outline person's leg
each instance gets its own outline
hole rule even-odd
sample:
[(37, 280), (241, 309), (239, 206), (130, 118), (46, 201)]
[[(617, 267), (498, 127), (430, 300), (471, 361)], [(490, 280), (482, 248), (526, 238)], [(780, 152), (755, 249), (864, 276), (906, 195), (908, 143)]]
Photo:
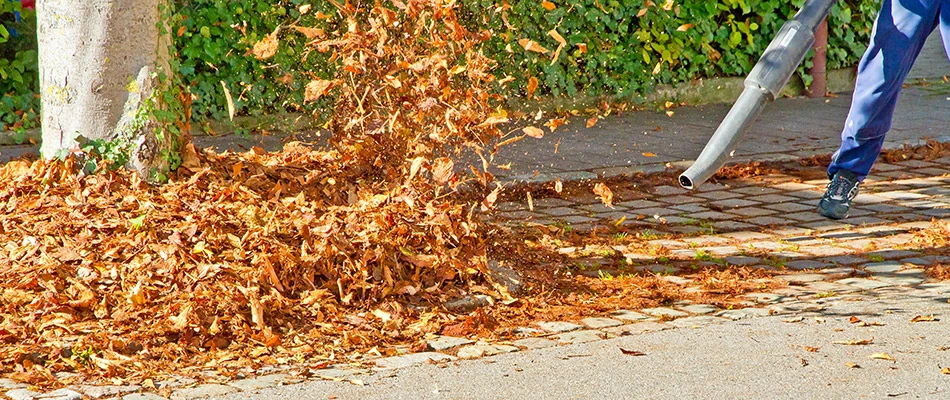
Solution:
[(941, 5), (939, 16), (939, 27), (940, 33), (948, 59), (950, 59), (950, 0), (945, 0)]
[(835, 152), (827, 173), (831, 178), (840, 170), (850, 171), (860, 181), (866, 177), (881, 150), (886, 132), (890, 129), (892, 118), (900, 89), (906, 76), (930, 33), (935, 29), (941, 8), (950, 8), (946, 0), (884, 0), (881, 11), (874, 25), (870, 44), (860, 62), (850, 111), (843, 130), (841, 147)]

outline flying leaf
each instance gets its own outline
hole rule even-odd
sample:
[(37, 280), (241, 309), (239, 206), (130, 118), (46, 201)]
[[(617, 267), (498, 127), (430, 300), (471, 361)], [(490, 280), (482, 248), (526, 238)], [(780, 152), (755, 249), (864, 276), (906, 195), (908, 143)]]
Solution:
[(918, 315), (912, 318), (910, 322), (935, 322), (940, 320), (935, 317), (936, 316), (932, 314), (927, 316)]
[(657, 154), (650, 152), (643, 152), (642, 155), (646, 157), (657, 157)]
[(598, 121), (599, 120), (597, 116), (594, 116), (587, 120), (586, 125), (587, 128), (591, 128), (591, 127), (595, 126)]
[(544, 134), (543, 130), (540, 129), (532, 126), (528, 126), (528, 127), (523, 128), (523, 132), (528, 136), (539, 139), (543, 138)]
[(844, 364), (846, 365), (846, 366), (853, 369), (862, 368), (856, 363), (852, 362), (848, 362)]
[(594, 194), (598, 195), (603, 203), (608, 207), (613, 208), (612, 204), (613, 198), (613, 194), (607, 185), (601, 182), (598, 182), (593, 189)]
[(869, 358), (874, 359), (879, 359), (892, 361), (896, 361), (896, 359), (888, 354), (886, 353), (874, 353), (869, 356)]
[(432, 167), (432, 172), (433, 178), (437, 184), (442, 185), (446, 184), (454, 175), (454, 162), (450, 159), (446, 157), (442, 157), (434, 160)]
[(510, 120), (505, 116), (499, 115), (491, 116), (481, 123), (482, 124), (477, 125), (478, 128), (482, 128), (496, 125), (508, 122)]
[(316, 28), (312, 28), (297, 26), (296, 25), (292, 27), (297, 31), (301, 33), (310, 40), (323, 37), (325, 33), (323, 29)]
[(849, 319), (849, 322), (853, 324), (856, 324), (862, 322), (860, 319), (855, 316), (851, 316)]
[(647, 8), (643, 8), (638, 11), (637, 15), (638, 19), (639, 17), (643, 17), (648, 11), (648, 9)]
[(685, 32), (695, 25), (691, 23), (687, 23), (682, 25), (677, 28), (677, 31), (681, 32)]
[(588, 49), (588, 47), (586, 43), (577, 43), (576, 45), (578, 48), (581, 54), (586, 53)]
[(547, 123), (543, 124), (548, 127), (550, 129), (552, 133), (559, 127), (567, 124), (567, 120), (566, 120), (562, 118), (557, 118), (553, 119), (550, 119)]
[(536, 42), (530, 39), (525, 38), (519, 40), (518, 43), (527, 51), (545, 54), (549, 53), (550, 51)]
[(557, 48), (552, 56), (552, 66), (556, 62), (560, 54), (563, 49), (567, 44), (566, 40), (554, 29), (553, 29), (548, 32), (548, 35), (552, 37), (555, 41), (559, 43)]
[(560, 194), (563, 190), (563, 184), (561, 180), (557, 178), (554, 184), (554, 189), (557, 194)]
[(251, 52), (257, 59), (262, 60), (273, 57), (277, 51), (279, 42), (277, 37), (280, 29), (279, 27), (272, 32), (273, 33), (267, 35), (260, 41), (254, 45)]
[(950, 367), (946, 367), (940, 370), (941, 373), (946, 375), (950, 375)]
[(541, 2), (542, 7), (549, 11), (555, 10), (556, 6), (554, 3), (546, 0)]
[(537, 78), (532, 76), (528, 80), (527, 93), (528, 91), (528, 99), (532, 99), (533, 95), (538, 87), (539, 83)]
[(331, 88), (335, 85), (336, 81), (332, 80), (325, 80), (317, 79), (319, 80), (314, 80), (308, 83), (305, 88), (305, 94), (304, 101), (309, 102), (314, 101), (327, 94)]
[(484, 213), (492, 209), (503, 186), (499, 185), (482, 201), (481, 209)]
[(232, 96), (224, 80), (220, 81), (224, 91), (228, 109), (229, 119), (233, 120), (235, 113), (235, 107)]
[(671, 11), (673, 7), (674, 3), (674, 0), (667, 0), (665, 4), (664, 4), (662, 8), (667, 11)]

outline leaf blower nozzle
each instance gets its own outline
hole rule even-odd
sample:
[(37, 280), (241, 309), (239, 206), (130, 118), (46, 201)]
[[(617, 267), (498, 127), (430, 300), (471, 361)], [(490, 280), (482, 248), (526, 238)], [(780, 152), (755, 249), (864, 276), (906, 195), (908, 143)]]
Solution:
[(765, 51), (744, 82), (744, 90), (708, 142), (697, 159), (679, 178), (680, 185), (687, 189), (694, 189), (711, 177), (733, 156), (736, 146), (764, 108), (765, 104), (774, 100), (778, 95), (814, 43), (816, 30), (838, 0), (807, 0), (793, 19), (785, 23)]

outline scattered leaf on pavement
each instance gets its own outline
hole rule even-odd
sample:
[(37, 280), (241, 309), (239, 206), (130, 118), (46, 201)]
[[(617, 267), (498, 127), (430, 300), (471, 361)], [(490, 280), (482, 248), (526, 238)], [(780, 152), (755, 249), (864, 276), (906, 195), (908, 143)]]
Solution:
[(874, 359), (879, 359), (892, 361), (896, 361), (896, 359), (886, 353), (874, 353), (869, 356), (869, 358)]
[(918, 315), (912, 318), (911, 322), (917, 323), (915, 322), (935, 322), (940, 320), (934, 316), (936, 315), (932, 314), (926, 316)]
[(833, 341), (832, 344), (849, 345), (868, 345), (872, 343), (873, 343), (874, 338), (872, 337), (871, 339), (859, 340), (837, 341)]
[(636, 356), (644, 356), (647, 354), (640, 351), (627, 349), (620, 347), (620, 351), (625, 355)]

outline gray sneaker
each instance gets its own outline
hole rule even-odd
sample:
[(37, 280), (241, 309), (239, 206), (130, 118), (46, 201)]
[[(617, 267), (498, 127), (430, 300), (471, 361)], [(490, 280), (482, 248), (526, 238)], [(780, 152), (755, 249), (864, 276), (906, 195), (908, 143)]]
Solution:
[(825, 193), (818, 204), (818, 212), (823, 216), (833, 219), (842, 219), (847, 217), (850, 210), (850, 203), (858, 193), (860, 183), (857, 178), (856, 175), (846, 170), (841, 170), (837, 172), (828, 185)]

